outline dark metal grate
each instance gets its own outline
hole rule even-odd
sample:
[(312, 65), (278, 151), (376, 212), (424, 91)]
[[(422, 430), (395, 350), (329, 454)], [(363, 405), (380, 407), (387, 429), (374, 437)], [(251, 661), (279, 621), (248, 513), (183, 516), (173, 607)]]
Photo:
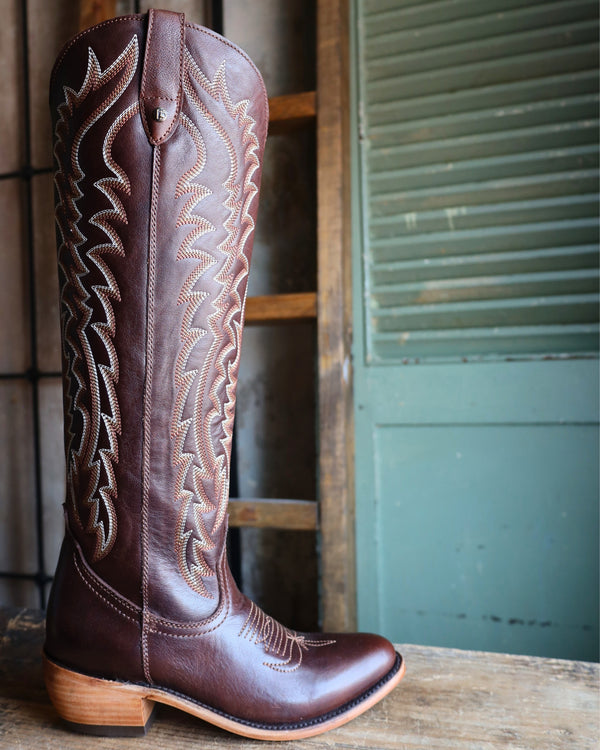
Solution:
[(45, 608), (47, 585), (52, 579), (45, 568), (44, 555), (44, 538), (42, 500), (39, 391), (38, 385), (41, 378), (56, 376), (58, 373), (40, 372), (38, 365), (36, 320), (37, 322), (37, 306), (34, 269), (32, 177), (51, 172), (52, 168), (37, 169), (33, 167), (31, 156), (31, 110), (29, 76), (28, 11), (27, 2), (21, 2), (21, 53), (23, 92), (22, 120), (24, 141), (23, 162), (21, 169), (15, 172), (0, 174), (0, 179), (18, 178), (21, 182), (25, 224), (23, 246), (27, 258), (29, 306), (30, 310), (29, 335), (30, 368), (22, 373), (0, 373), (0, 380), (19, 379), (29, 382), (32, 402), (34, 479), (35, 497), (36, 562), (36, 573), (20, 573), (0, 570), (0, 578), (7, 579), (32, 581), (37, 587), (40, 607)]

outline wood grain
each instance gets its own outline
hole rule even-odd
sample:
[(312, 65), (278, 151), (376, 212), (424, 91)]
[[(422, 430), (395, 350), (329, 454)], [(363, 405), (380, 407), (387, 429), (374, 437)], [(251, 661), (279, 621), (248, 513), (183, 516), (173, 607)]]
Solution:
[(94, 25), (114, 17), (116, 14), (116, 0), (80, 0), (79, 7), (79, 31), (84, 30)]
[[(390, 750), (394, 749), (519, 750), (596, 750), (600, 734), (600, 668), (598, 664), (417, 646), (403, 645), (397, 647), (407, 661), (407, 674), (401, 684), (377, 706), (350, 723), (328, 733), (302, 741), (302, 746), (316, 750)], [(231, 736), (177, 710), (161, 706), (156, 721), (145, 739), (83, 738), (64, 729), (48, 700), (42, 684), (41, 655), (44, 622), (40, 612), (0, 610), (0, 749), (40, 747), (49, 750), (77, 750), (94, 745), (95, 750), (125, 750), (142, 747), (146, 750), (182, 750), (186, 748), (254, 750), (276, 747), (272, 744)], [(283, 742), (276, 745), (283, 750), (298, 749), (299, 742)]]
[(351, 360), (351, 298), (350, 143), (348, 124), (349, 103), (348, 40), (348, 3), (343, 0), (320, 0), (317, 4), (317, 113), (318, 265), (319, 479), (323, 626), (325, 630), (353, 630), (356, 626), (356, 595), (354, 537), (354, 435)]
[(292, 530), (315, 530), (317, 526), (318, 507), (316, 502), (305, 500), (279, 499), (241, 499), (231, 498), (229, 504), (229, 527), (249, 527), (272, 528)]
[(248, 325), (301, 321), (317, 318), (317, 294), (312, 292), (296, 293), (248, 297), (246, 301), (245, 322)]
[(273, 97), (269, 99), (269, 135), (285, 133), (314, 121), (316, 113), (316, 95), (314, 91), (308, 91), (295, 94)]

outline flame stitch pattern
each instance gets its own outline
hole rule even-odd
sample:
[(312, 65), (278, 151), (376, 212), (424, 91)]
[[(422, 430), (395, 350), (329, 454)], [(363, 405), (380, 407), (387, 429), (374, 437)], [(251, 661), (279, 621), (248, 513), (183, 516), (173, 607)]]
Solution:
[[(75, 518), (83, 528), (78, 509), (89, 505), (90, 511), (85, 531), (96, 536), (94, 560), (102, 559), (111, 550), (116, 538), (117, 520), (114, 504), (117, 494), (114, 465), (119, 459), (118, 436), (121, 432), (121, 417), (116, 391), (119, 375), (119, 363), (113, 341), (115, 330), (114, 301), (120, 301), (120, 293), (115, 277), (105, 259), (108, 255), (125, 256), (123, 244), (112, 222), (128, 223), (125, 210), (117, 191), (130, 195), (130, 184), (127, 176), (112, 157), (112, 145), (119, 131), (139, 111), (137, 102), (124, 110), (115, 118), (104, 139), (102, 150), (104, 163), (113, 176), (98, 179), (93, 185), (109, 200), (111, 207), (97, 212), (89, 222), (103, 231), (109, 241), (95, 246), (85, 254), (80, 250), (87, 240), (78, 224), (82, 216), (76, 204), (83, 195), (78, 185), (85, 176), (79, 161), (81, 143), (89, 130), (120, 98), (131, 82), (138, 64), (138, 39), (134, 35), (128, 45), (115, 61), (103, 72), (94, 51), (89, 47), (87, 73), (78, 92), (67, 86), (63, 88), (65, 98), (58, 108), (59, 117), (55, 131), (55, 155), (58, 167), (55, 179), (58, 197), (56, 216), (61, 242), (58, 255), (61, 274), (61, 321), (66, 380), (67, 417), (66, 421), (67, 493)], [(70, 133), (69, 125), (74, 113), (92, 92), (97, 92), (111, 83), (112, 87), (107, 91), (101, 104), (87, 117), (74, 135), (69, 148)], [(90, 328), (104, 347), (109, 364), (97, 364), (89, 338)], [(93, 263), (103, 276), (104, 283), (87, 288), (84, 279), (90, 272), (85, 259)], [(103, 309), (106, 320), (91, 323), (93, 309), (87, 304), (92, 290)], [(75, 412), (81, 415), (81, 438), (76, 446)], [(101, 411), (102, 383), (109, 406), (106, 414)], [(98, 448), (103, 430), (108, 447)], [(99, 487), (103, 469), (105, 477), (103, 485)], [(99, 518), (102, 506), (104, 519)]]
[[(211, 192), (207, 188), (192, 181), (202, 172), (206, 158), (205, 147), (200, 134), (191, 121), (183, 115), (181, 122), (193, 139), (197, 155), (196, 165), (179, 180), (177, 196), (191, 195), (179, 215), (178, 226), (190, 225), (194, 227), (179, 250), (178, 259), (193, 258), (199, 261), (182, 288), (178, 303), (187, 305), (180, 336), (182, 344), (176, 367), (175, 378), (177, 397), (171, 430), (175, 442), (173, 462), (178, 469), (175, 499), (182, 502), (177, 531), (176, 548), (181, 571), (189, 585), (202, 596), (210, 596), (201, 577), (214, 575), (203, 554), (215, 546), (211, 537), (221, 526), (225, 517), (229, 491), (229, 469), (234, 413), (235, 390), (238, 374), (244, 311), (244, 301), (240, 286), (246, 279), (250, 267), (245, 247), (255, 227), (250, 208), (258, 190), (253, 176), (259, 167), (259, 142), (254, 129), (256, 122), (248, 113), (249, 99), (233, 104), (227, 87), (225, 63), (220, 64), (212, 82), (204, 75), (186, 48), (183, 87), (188, 100), (195, 110), (219, 136), (229, 156), (230, 174), (222, 186), (227, 194), (224, 204), (230, 213), (223, 225), (227, 233), (212, 255), (193, 246), (197, 239), (216, 228), (192, 210)], [(236, 150), (226, 130), (198, 95), (196, 86), (223, 108), (233, 124), (241, 131), (244, 163), (240, 166)], [(207, 292), (193, 291), (196, 283), (207, 270), (218, 263), (220, 267), (213, 279), (222, 287), (215, 297), (209, 299)], [(207, 336), (210, 344), (200, 371), (187, 365), (198, 340)], [(192, 322), (203, 303), (211, 306), (202, 328), (194, 327)], [(217, 510), (211, 533), (206, 529), (203, 514)], [(195, 453), (186, 452), (182, 446), (190, 438)], [(185, 405), (191, 405), (192, 417), (184, 418)]]
[(306, 637), (288, 629), (266, 614), (252, 602), (247, 618), (238, 635), (247, 639), (256, 644), (263, 645), (265, 653), (281, 660), (277, 662), (266, 661), (262, 664), (276, 671), (285, 673), (297, 670), (302, 664), (304, 653), (308, 651), (309, 647), (321, 647), (335, 644), (336, 640), (326, 640), (318, 641), (305, 639)]

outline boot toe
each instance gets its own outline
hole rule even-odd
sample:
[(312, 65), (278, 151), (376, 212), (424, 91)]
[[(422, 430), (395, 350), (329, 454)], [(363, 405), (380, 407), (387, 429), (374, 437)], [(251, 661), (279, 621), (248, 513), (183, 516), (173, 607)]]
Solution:
[(320, 663), (316, 673), (318, 677), (314, 684), (317, 701), (321, 707), (327, 706), (328, 711), (334, 710), (353, 701), (360, 700), (369, 691), (392, 674), (398, 664), (399, 657), (391, 643), (383, 637), (372, 634), (356, 633), (358, 634), (338, 634), (327, 637), (334, 642), (327, 648), (315, 649), (313, 653)]

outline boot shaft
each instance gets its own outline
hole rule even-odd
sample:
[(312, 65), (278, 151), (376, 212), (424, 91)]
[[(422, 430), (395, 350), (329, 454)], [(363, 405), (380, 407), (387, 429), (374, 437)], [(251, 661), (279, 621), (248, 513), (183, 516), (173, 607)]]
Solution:
[(258, 201), (262, 154), (268, 121), (266, 96), (260, 75), (242, 51), (206, 29), (185, 23), (182, 15), (152, 10), (149, 15), (117, 18), (81, 34), (64, 49), (53, 71), (50, 97), (55, 131), (57, 226), (64, 381), (68, 527), (93, 572), (136, 606), (183, 621), (215, 610), (220, 600), (216, 572), (225, 541), (231, 442), (247, 280)]

